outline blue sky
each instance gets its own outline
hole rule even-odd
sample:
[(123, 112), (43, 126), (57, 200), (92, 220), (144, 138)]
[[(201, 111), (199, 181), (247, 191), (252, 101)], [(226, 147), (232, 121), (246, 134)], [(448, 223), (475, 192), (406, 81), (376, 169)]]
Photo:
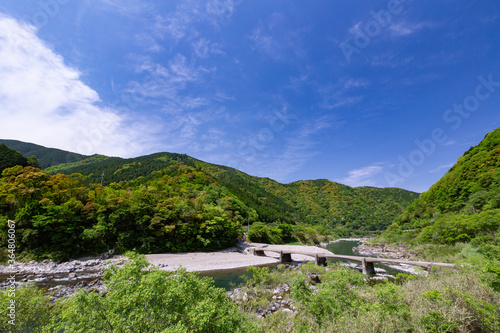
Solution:
[(165, 1), (125, 0), (19, 0), (0, 3), (0, 138), (21, 140), (87, 154), (99, 153), (114, 156), (129, 157), (162, 151), (185, 153), (205, 161), (234, 167), (253, 175), (267, 177), (286, 183), (298, 180), (325, 178), (352, 186), (399, 187), (420, 192), (425, 191), (442, 176), (468, 148), (479, 143), (487, 132), (499, 127), (500, 85), (500, 4), (498, 0), (468, 1), (452, 0), (388, 1), (292, 0), (169, 0)]

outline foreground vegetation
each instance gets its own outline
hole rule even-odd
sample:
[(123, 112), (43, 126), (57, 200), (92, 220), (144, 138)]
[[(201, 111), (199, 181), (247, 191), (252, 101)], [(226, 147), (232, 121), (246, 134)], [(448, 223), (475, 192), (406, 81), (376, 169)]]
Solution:
[[(54, 303), (34, 286), (17, 290), (15, 297), (17, 309), (15, 326), (9, 325), (6, 310), (10, 299), (6, 291), (0, 291), (0, 330), (15, 332), (227, 332), (454, 332), (498, 332), (500, 328), (500, 295), (491, 288), (491, 275), (478, 269), (485, 259), (476, 254), (467, 258), (470, 264), (456, 272), (446, 271), (435, 272), (427, 277), (401, 275), (393, 282), (370, 283), (360, 272), (341, 266), (319, 267), (311, 263), (296, 269), (281, 267), (271, 271), (267, 268), (249, 268), (253, 275), (235, 294), (240, 296), (229, 299), (224, 289), (215, 288), (211, 278), (200, 278), (197, 273), (188, 273), (182, 270), (171, 273), (149, 267), (143, 255), (129, 254), (131, 260), (121, 268), (111, 267), (104, 276), (108, 292), (104, 295), (82, 290), (71, 297)], [(261, 318), (257, 314), (274, 302), (278, 297), (290, 304), (289, 308), (282, 308)], [(284, 291), (277, 294), (277, 287)]]

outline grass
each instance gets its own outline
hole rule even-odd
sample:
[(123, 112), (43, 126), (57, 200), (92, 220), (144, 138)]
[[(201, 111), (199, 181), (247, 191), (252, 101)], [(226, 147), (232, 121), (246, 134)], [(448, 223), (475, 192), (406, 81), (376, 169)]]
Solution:
[[(427, 277), (408, 277), (404, 279), (371, 285), (365, 281), (366, 277), (355, 271), (336, 266), (326, 268), (309, 264), (295, 270), (278, 270), (270, 272), (263, 283), (257, 285), (251, 278), (244, 287), (249, 296), (249, 301), (240, 303), (240, 307), (262, 332), (386, 332), (500, 332), (500, 294), (490, 288), (481, 269), (471, 264), (456, 271), (443, 270), (435, 272)], [(269, 291), (285, 283), (291, 285), (291, 292), (287, 296), (296, 306), (295, 313), (279, 311), (262, 319), (258, 319), (248, 313), (263, 307), (271, 301)], [(457, 259), (464, 261), (476, 259), (480, 256), (475, 248), (467, 244), (458, 244), (450, 247), (433, 246), (421, 249), (428, 257), (445, 261)], [(322, 282), (315, 285), (307, 278), (307, 273), (318, 273)], [(259, 276), (263, 272), (255, 272)]]

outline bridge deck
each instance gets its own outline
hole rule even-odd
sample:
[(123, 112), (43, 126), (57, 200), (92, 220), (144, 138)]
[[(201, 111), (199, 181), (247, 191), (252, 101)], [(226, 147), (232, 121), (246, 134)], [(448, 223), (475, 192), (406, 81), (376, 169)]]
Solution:
[(417, 265), (429, 269), (433, 266), (437, 266), (450, 269), (455, 269), (455, 264), (445, 263), (428, 262), (420, 261), (415, 261), (396, 259), (365, 257), (356, 256), (342, 255), (319, 253), (306, 252), (294, 251), (283, 251), (275, 250), (264, 248), (253, 248), (254, 254), (259, 255), (264, 255), (264, 251), (279, 253), (282, 258), (285, 254), (285, 257), (289, 258), (293, 254), (297, 254), (309, 256), (315, 258), (318, 262), (318, 258), (323, 260), (322, 263), (326, 259), (343, 259), (355, 261), (358, 261), (366, 265), (366, 263), (382, 263), (391, 263), (411, 265)]

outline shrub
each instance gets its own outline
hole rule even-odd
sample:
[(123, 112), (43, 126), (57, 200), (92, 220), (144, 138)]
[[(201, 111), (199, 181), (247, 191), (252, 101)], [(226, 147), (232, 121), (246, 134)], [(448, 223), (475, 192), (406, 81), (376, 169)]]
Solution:
[[(18, 332), (22, 333), (29, 332), (37, 332), (50, 321), (50, 318), (56, 314), (56, 309), (53, 309), (53, 305), (48, 296), (43, 294), (41, 290), (37, 288), (33, 283), (23, 288), (16, 288), (14, 295), (9, 295), (9, 291), (0, 291), (0, 332)], [(7, 316), (9, 310), (8, 308), (11, 300), (15, 300), (15, 322), (15, 326), (8, 322), (13, 319)]]
[(366, 281), (360, 273), (346, 267), (336, 266), (335, 269), (328, 271), (321, 276), (322, 283), (318, 284), (314, 293), (308, 282), (306, 276), (302, 275), (297, 277), (292, 286), (292, 294), (296, 300), (300, 303), (306, 313), (309, 313), (315, 317), (318, 322), (322, 322), (327, 318), (334, 317), (338, 317), (346, 313), (356, 312), (361, 303), (361, 299), (356, 289), (365, 285)]
[(238, 315), (236, 306), (227, 297), (223, 289), (215, 288), (213, 280), (209, 278), (200, 278), (198, 274), (180, 270), (170, 273), (149, 267), (144, 256), (130, 254), (130, 261), (121, 268), (114, 267), (107, 271), (105, 277), (109, 291), (104, 298), (96, 293), (82, 290), (67, 300), (60, 302), (61, 314), (53, 319), (47, 331), (54, 332), (66, 331), (71, 332), (176, 332), (247, 332), (250, 328), (246, 326), (244, 318)]

